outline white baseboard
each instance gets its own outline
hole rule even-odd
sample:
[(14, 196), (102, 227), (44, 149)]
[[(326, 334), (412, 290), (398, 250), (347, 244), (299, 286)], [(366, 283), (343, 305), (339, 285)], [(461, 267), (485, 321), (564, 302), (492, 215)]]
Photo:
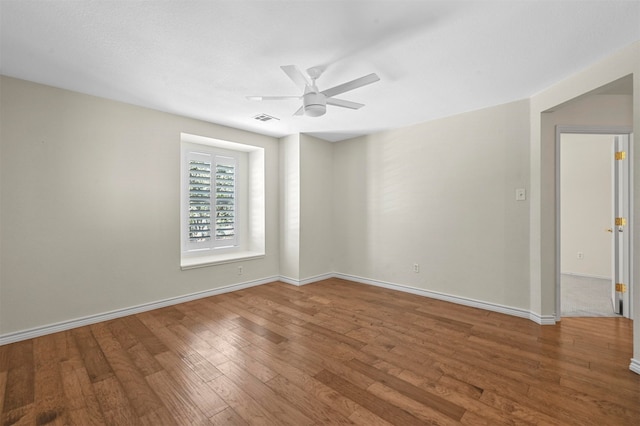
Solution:
[(640, 375), (640, 360), (632, 358), (631, 361), (629, 368), (629, 369), (635, 373)]
[(214, 289), (166, 299), (116, 310), (52, 324), (11, 333), (0, 336), (0, 346), (7, 344), (41, 336), (101, 322), (173, 305), (225, 293), (265, 284), (279, 280), (279, 275), (267, 278), (234, 284)]
[(555, 315), (541, 315), (537, 313), (531, 312), (529, 312), (529, 316), (528, 318), (533, 321), (540, 325), (554, 325), (558, 322)]
[[(0, 335), (0, 346), (11, 343), (109, 320), (181, 303), (278, 281), (284, 282), (291, 285), (300, 286), (332, 278), (338, 278), (418, 295), (444, 301), (528, 319), (542, 325), (552, 325), (556, 323), (555, 315), (541, 315), (523, 309), (441, 293), (409, 286), (340, 273), (327, 273), (299, 280), (284, 276), (276, 276), (234, 284), (218, 288), (148, 303), (94, 315), (2, 335)], [(640, 363), (632, 360), (632, 364), (630, 368), (640, 374)]]
[(529, 319), (542, 325), (550, 325), (555, 324), (555, 316), (541, 316), (526, 310), (478, 300), (451, 295), (439, 292), (421, 289), (414, 287), (382, 281), (347, 274), (335, 273), (334, 277), (357, 282), (409, 293), (462, 305), (486, 310), (523, 318)]
[(279, 280), (288, 284), (298, 286), (309, 284), (327, 279), (334, 278), (336, 274), (330, 273), (318, 275), (300, 280), (284, 276), (279, 276)]

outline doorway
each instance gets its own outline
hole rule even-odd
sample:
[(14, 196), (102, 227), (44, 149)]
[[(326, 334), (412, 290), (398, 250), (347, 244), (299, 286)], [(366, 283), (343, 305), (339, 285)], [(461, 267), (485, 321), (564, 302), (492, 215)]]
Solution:
[[(558, 164), (557, 174), (558, 228), (558, 248), (557, 299), (559, 316), (608, 317), (623, 316), (629, 318), (631, 313), (629, 277), (630, 269), (629, 217), (629, 176), (628, 157), (630, 135), (615, 129), (558, 128), (556, 140)], [(624, 156), (615, 152), (625, 152)]]

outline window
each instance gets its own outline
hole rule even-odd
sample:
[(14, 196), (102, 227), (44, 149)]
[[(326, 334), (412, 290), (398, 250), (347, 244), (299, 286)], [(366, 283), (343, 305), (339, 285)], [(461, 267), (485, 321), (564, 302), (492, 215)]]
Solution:
[(188, 249), (209, 249), (219, 247), (232, 247), (237, 246), (237, 226), (236, 222), (237, 210), (236, 184), (237, 176), (237, 158), (209, 153), (190, 151), (188, 155), (188, 218)]
[(264, 255), (264, 149), (257, 147), (186, 134), (182, 134), (181, 237), (181, 268), (186, 269), (256, 257)]

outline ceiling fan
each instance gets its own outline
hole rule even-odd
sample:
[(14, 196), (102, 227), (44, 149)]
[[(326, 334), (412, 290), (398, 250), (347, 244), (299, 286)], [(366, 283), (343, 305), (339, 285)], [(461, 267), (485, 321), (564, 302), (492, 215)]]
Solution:
[(297, 66), (293, 65), (288, 65), (280, 67), (298, 87), (304, 91), (302, 95), (298, 96), (248, 96), (247, 99), (252, 100), (273, 100), (302, 99), (303, 105), (293, 115), (305, 115), (313, 117), (323, 116), (326, 112), (326, 104), (351, 109), (358, 109), (364, 106), (363, 104), (336, 98), (334, 96), (344, 93), (380, 80), (380, 78), (374, 73), (353, 80), (322, 91), (317, 88), (316, 81), (323, 73), (323, 68), (319, 67), (313, 67), (308, 69), (306, 75), (299, 70)]

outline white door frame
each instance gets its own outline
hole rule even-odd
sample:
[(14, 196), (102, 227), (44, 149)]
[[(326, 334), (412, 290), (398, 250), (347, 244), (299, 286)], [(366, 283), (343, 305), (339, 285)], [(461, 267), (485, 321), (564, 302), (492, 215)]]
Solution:
[[(629, 135), (629, 151), (626, 155), (630, 162), (629, 167), (630, 171), (629, 182), (629, 190), (631, 195), (629, 200), (630, 206), (630, 211), (633, 212), (633, 135), (633, 129), (629, 126), (570, 126), (556, 125), (555, 148), (555, 173), (556, 177), (555, 198), (556, 203), (555, 220), (556, 227), (555, 244), (556, 267), (555, 274), (556, 280), (555, 284), (556, 292), (556, 322), (561, 321), (561, 288), (560, 284), (561, 276), (561, 193), (560, 168), (561, 164), (560, 151), (560, 137), (562, 133), (585, 134), (596, 134)], [(633, 276), (633, 262), (631, 262), (630, 268), (631, 270), (628, 284), (630, 305), (629, 308), (629, 318), (633, 318), (633, 293), (634, 289)], [(633, 236), (633, 213), (627, 218), (628, 232)], [(630, 259), (633, 259), (633, 239), (630, 240)]]
[[(623, 305), (621, 314), (631, 319), (631, 302), (632, 294), (629, 281), (632, 272), (630, 251), (632, 234), (628, 225), (613, 225), (613, 276), (612, 287), (614, 304), (621, 300)], [(613, 199), (613, 218), (624, 217), (628, 220), (631, 215), (630, 206), (630, 200), (632, 196), (629, 186), (631, 169), (630, 165), (631, 159), (627, 158), (623, 161), (614, 161), (613, 172), (614, 176), (613, 185), (614, 190)], [(630, 153), (631, 135), (616, 135), (614, 152), (623, 151)], [(626, 283), (630, 290), (622, 293), (615, 290), (617, 283)], [(619, 310), (614, 305), (614, 311)]]

